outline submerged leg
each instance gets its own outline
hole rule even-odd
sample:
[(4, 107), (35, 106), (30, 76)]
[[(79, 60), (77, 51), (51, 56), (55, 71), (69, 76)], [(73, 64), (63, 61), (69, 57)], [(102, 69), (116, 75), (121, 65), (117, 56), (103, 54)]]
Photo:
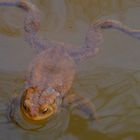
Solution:
[[(64, 99), (63, 103), (64, 107), (69, 108), (72, 113), (76, 113), (76, 114), (78, 113), (80, 115), (81, 113), (81, 117), (83, 114), (84, 118), (88, 118), (90, 120), (96, 120), (98, 119), (97, 116), (95, 109), (95, 108), (92, 102), (91, 102), (87, 99), (83, 97), (78, 95), (79, 94), (71, 94), (73, 95), (69, 95), (65, 98)], [(75, 111), (79, 111), (77, 112)]]
[(4, 1), (0, 1), (0, 6), (11, 7), (17, 7), (22, 9), (27, 12), (27, 16), (25, 18), (24, 22), (24, 26), (25, 32), (27, 32), (31, 34), (35, 34), (37, 31), (38, 33), (38, 31), (40, 27), (40, 17), (38, 8), (34, 5), (28, 1), (26, 0), (19, 0), (14, 2), (10, 1), (2, 0)]
[(122, 32), (126, 34), (131, 36), (132, 37), (140, 40), (140, 30), (135, 30), (130, 28), (126, 26), (120, 22), (116, 20), (104, 19), (100, 19), (102, 20), (97, 20), (93, 25), (92, 23), (88, 30), (86, 36), (85, 41), (85, 45), (84, 47), (68, 50), (68, 51), (70, 54), (74, 59), (79, 61), (80, 60), (85, 59), (89, 57), (95, 56), (99, 51), (101, 48), (102, 40), (102, 30), (105, 29), (111, 29), (111, 28)]
[(27, 15), (24, 20), (24, 24), (25, 36), (25, 40), (34, 48), (35, 48), (36, 51), (39, 52), (43, 50), (44, 50), (45, 46), (46, 46), (46, 42), (38, 37), (37, 33), (40, 28), (40, 16), (38, 8), (29, 1), (25, 0), (19, 0), (14, 2), (3, 0), (4, 1), (0, 1), (0, 6), (13, 7), (17, 7), (22, 9), (26, 11), (27, 13)]

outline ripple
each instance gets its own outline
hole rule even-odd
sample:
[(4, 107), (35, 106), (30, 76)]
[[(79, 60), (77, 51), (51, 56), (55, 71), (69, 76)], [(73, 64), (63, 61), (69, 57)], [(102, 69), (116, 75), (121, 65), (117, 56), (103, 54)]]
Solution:
[[(95, 105), (96, 105), (97, 113), (100, 119), (99, 123), (94, 122), (96, 123), (89, 124), (89, 127), (105, 134), (111, 136), (115, 137), (117, 135), (121, 135), (126, 133), (139, 132), (140, 132), (140, 124), (138, 120), (140, 116), (140, 94), (139, 96), (140, 90), (140, 84), (139, 80), (136, 75), (139, 75), (138, 70), (137, 72), (125, 69), (117, 68), (102, 67), (95, 69), (91, 76), (90, 74), (89, 76), (90, 80), (82, 85), (84, 88), (84, 86), (89, 87), (89, 86), (85, 84), (89, 83), (96, 84), (96, 86), (94, 86), (96, 92), (94, 92), (93, 98), (91, 98)], [(88, 75), (86, 77), (88, 80)], [(83, 82), (84, 80), (84, 75), (83, 77)]]
[(37, 131), (41, 132), (46, 131), (50, 136), (50, 133), (55, 132), (55, 134), (59, 132), (60, 133), (64, 132), (64, 131), (67, 127), (69, 120), (69, 115), (67, 111), (63, 109), (60, 111), (61, 112), (54, 115), (54, 116), (47, 120), (43, 122), (37, 122), (37, 123), (35, 122), (27, 121), (23, 116), (20, 109), (20, 102), (19, 98), (14, 98), (11, 100), (11, 104), (10, 102), (7, 113), (8, 115), (9, 120), (13, 121), (11, 122), (13, 123), (18, 127), (27, 131), (34, 131), (38, 132)]

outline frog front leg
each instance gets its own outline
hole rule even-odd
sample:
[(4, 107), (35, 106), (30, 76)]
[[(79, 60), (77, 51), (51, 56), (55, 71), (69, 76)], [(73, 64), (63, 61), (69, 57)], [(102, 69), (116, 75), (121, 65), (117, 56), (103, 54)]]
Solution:
[(77, 94), (70, 94), (72, 95), (68, 95), (64, 98), (63, 103), (63, 105), (64, 107), (69, 109), (72, 113), (75, 113), (76, 111), (80, 112), (77, 114), (82, 114), (81, 116), (81, 118), (83, 114), (84, 118), (86, 118), (90, 120), (98, 120), (98, 119), (95, 108), (93, 103), (86, 98)]

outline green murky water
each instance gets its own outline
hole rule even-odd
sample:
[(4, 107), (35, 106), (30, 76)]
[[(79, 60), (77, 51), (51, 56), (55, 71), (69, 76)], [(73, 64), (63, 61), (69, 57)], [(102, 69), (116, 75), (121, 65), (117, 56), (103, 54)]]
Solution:
[[(10, 138), (12, 140), (54, 140), (93, 140), (91, 139), (100, 140), (140, 140), (140, 120), (139, 122), (140, 114), (140, 66), (139, 62), (140, 56), (140, 42), (130, 37), (119, 32), (110, 30), (104, 32), (104, 50), (94, 58), (85, 61), (77, 66), (77, 74), (72, 89), (73, 92), (78, 93), (90, 99), (95, 104), (99, 118), (99, 122), (91, 122), (64, 110), (58, 116), (54, 116), (46, 125), (39, 129), (35, 126), (28, 124), (17, 118), (24, 128), (35, 128), (34, 131), (25, 130), (18, 126), (7, 120), (5, 112), (6, 112), (6, 105), (12, 97), (19, 93), (23, 83), (24, 83), (24, 78), (28, 65), (35, 55), (33, 51), (25, 41), (24, 43), (22, 25), (24, 13), (18, 9), (14, 8), (0, 8), (0, 70), (0, 140), (6, 140)], [(45, 37), (55, 40), (82, 45), (84, 41), (84, 37), (87, 29), (90, 23), (98, 18), (105, 17), (116, 19), (134, 28), (140, 28), (140, 20), (138, 16), (140, 13), (140, 0), (81, 0), (35, 0), (34, 2), (41, 10), (42, 14), (42, 22), (40, 34)]]

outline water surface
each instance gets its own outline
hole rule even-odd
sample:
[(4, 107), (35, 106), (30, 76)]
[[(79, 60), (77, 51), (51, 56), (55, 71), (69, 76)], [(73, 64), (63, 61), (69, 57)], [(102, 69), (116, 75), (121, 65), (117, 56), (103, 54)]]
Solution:
[[(0, 8), (0, 17), (1, 21), (0, 26), (0, 82), (0, 139), (5, 140), (9, 139), (14, 140), (37, 140), (41, 139), (44, 140), (48, 139), (53, 140), (86, 140), (98, 139), (109, 140), (140, 140), (140, 74), (140, 67), (139, 63), (140, 57), (140, 42), (130, 37), (119, 32), (110, 30), (103, 33), (104, 35), (103, 51), (95, 57), (81, 63), (77, 67), (77, 74), (71, 92), (80, 94), (91, 100), (95, 105), (99, 119), (99, 122), (92, 122), (81, 117), (63, 110), (58, 116), (54, 116), (46, 125), (39, 129), (38, 126), (28, 124), (19, 118), (16, 119), (22, 124), (22, 128), (6, 119), (6, 108), (7, 104), (11, 98), (19, 94), (25, 79), (25, 75), (28, 65), (35, 56), (35, 53), (23, 39), (23, 30), (22, 26), (24, 13), (19, 9), (13, 8)], [(93, 22), (99, 18), (111, 18), (119, 20), (128, 25), (134, 28), (140, 28), (140, 19), (136, 16), (140, 14), (140, 2), (137, 0), (105, 0), (107, 1), (99, 0), (61, 0), (35, 0), (34, 2), (41, 10), (41, 15), (42, 21), (41, 30), (39, 34), (47, 38), (60, 41), (77, 44), (83, 46), (86, 31), (91, 22)], [(29, 127), (35, 130), (24, 130)]]

